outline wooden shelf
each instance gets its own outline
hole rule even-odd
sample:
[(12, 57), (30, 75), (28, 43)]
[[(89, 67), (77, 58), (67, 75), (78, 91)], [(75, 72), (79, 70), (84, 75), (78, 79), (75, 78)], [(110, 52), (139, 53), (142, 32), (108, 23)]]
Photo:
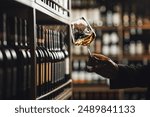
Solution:
[[(35, 0), (14, 0), (17, 2), (30, 7), (37, 10), (35, 11), (38, 11), (37, 14), (39, 17), (38, 16), (39, 20), (40, 20), (47, 23), (48, 22), (51, 20), (52, 24), (55, 20), (55, 24), (58, 23), (56, 24), (60, 23), (58, 24), (62, 23), (66, 24), (70, 24), (70, 11), (69, 10), (64, 8), (58, 4), (57, 5), (65, 10), (69, 15), (69, 16), (67, 16), (63, 14), (60, 13), (47, 5), (42, 2), (43, 1), (38, 0), (34, 1)], [(43, 15), (45, 14), (46, 16)]]
[[(124, 4), (124, 2), (116, 1), (113, 2), (112, 7), (113, 8), (118, 5), (118, 11), (120, 15), (120, 21), (121, 21), (119, 26), (115, 26), (113, 25), (109, 27), (110, 26), (105, 25), (99, 26), (93, 23), (93, 24), (90, 25), (96, 30), (98, 35), (98, 39), (102, 39), (100, 40), (103, 41), (103, 34), (106, 33), (111, 36), (111, 35), (113, 32), (117, 33), (119, 39), (118, 43), (117, 43), (120, 49), (119, 54), (119, 55), (114, 57), (110, 55), (111, 56), (107, 56), (110, 58), (114, 61), (120, 63), (127, 63), (131, 64), (133, 60), (133, 64), (141, 63), (142, 64), (148, 64), (149, 61), (147, 60), (150, 60), (150, 56), (147, 51), (148, 51), (148, 43), (149, 43), (148, 39), (150, 27), (150, 23), (148, 18), (147, 20), (147, 16), (144, 15), (140, 18), (142, 18), (143, 25), (139, 26), (129, 26), (125, 27), (123, 24), (123, 16), (126, 11), (124, 11), (123, 6), (129, 4)], [(115, 91), (116, 91), (118, 96), (119, 94), (119, 99), (126, 99), (128, 98), (124, 96), (128, 96), (125, 93), (127, 92), (132, 93), (133, 91), (133, 96), (135, 96), (135, 94), (139, 92), (141, 93), (145, 91), (145, 89), (143, 88), (139, 88), (121, 89), (110, 89), (109, 86), (105, 86), (97, 85), (94, 86), (90, 85), (73, 85), (73, 92), (74, 92), (78, 95), (77, 93), (79, 92), (79, 95), (83, 95), (85, 91), (85, 94), (87, 93), (86, 92), (89, 93), (91, 92), (91, 96), (93, 91), (95, 94), (92, 94), (95, 96), (98, 92), (101, 93), (107, 93)], [(129, 33), (129, 35), (130, 38), (127, 43), (127, 45), (129, 41), (136, 40), (142, 40), (143, 45), (144, 44), (147, 43), (145, 46), (145, 50), (143, 55), (133, 55), (135, 56), (128, 55), (124, 55), (124, 42), (125, 44), (124, 40), (125, 36), (129, 36), (128, 35), (124, 35), (127, 34), (123, 32), (128, 31), (129, 31), (132, 29), (136, 29), (138, 32), (138, 28), (139, 29), (143, 30), (143, 34), (142, 32), (141, 35), (138, 35), (138, 33), (134, 35), (131, 34), (133, 33)], [(78, 11), (83, 10), (81, 9), (85, 8), (87, 9), (92, 8), (92, 6), (86, 7), (86, 5), (80, 0), (77, 4), (75, 0), (74, 1), (77, 5), (78, 6), (74, 5), (73, 8), (74, 9), (78, 9)], [(73, 60), (88, 60), (88, 56), (84, 55), (73, 55)], [(103, 5), (107, 7), (107, 2), (102, 4), (94, 4), (97, 5), (100, 9)], [(136, 6), (140, 5), (140, 1), (139, 3), (135, 3), (138, 1), (133, 1), (135, 2), (132, 2), (131, 6)], [(107, 18), (107, 11), (105, 12), (101, 11), (103, 12), (101, 12), (104, 18)], [(140, 14), (135, 14), (137, 19), (138, 19), (139, 15)], [(139, 10), (140, 9), (136, 9), (135, 13), (137, 13)], [(146, 10), (149, 10), (146, 8), (145, 7), (144, 11), (147, 12)], [(110, 11), (114, 12), (113, 10), (108, 8)], [(102, 22), (105, 24), (108, 22), (106, 21)], [(103, 46), (103, 43), (101, 43), (101, 46)], [(89, 2), (85, 1), (86, 4)], [(129, 16), (129, 20), (130, 20), (130, 16)], [(131, 14), (126, 14), (128, 15), (130, 15)], [(98, 42), (97, 46), (99, 44)], [(130, 98), (129, 96), (128, 100)], [(145, 4), (146, 6), (146, 1)], [(111, 41), (110, 44), (111, 46)], [(128, 94), (131, 95), (132, 95), (132, 94)], [(120, 6), (120, 10), (119, 8)]]
[(130, 55), (124, 55), (123, 58), (124, 59), (130, 60), (133, 61), (131, 60), (135, 61), (148, 60), (150, 60), (150, 55), (144, 54), (146, 55), (132, 55), (134, 56)]
[(136, 29), (149, 30), (150, 30), (150, 24), (144, 24), (146, 25), (138, 26), (133, 26), (123, 27), (124, 30)]
[[(113, 97), (111, 97), (113, 93), (115, 96), (115, 99), (119, 100), (122, 100), (127, 98), (125, 97), (124, 97), (126, 93), (134, 94), (138, 92), (139, 93), (145, 93), (147, 89), (148, 88), (141, 88), (137, 87), (133, 88), (117, 89), (110, 89), (109, 86), (103, 85), (88, 85), (90, 86), (86, 85), (78, 85), (77, 87), (77, 85), (73, 87), (73, 95), (75, 96), (77, 94), (81, 95), (83, 94), (85, 95), (84, 97), (85, 99), (88, 98), (88, 94), (87, 96), (85, 94), (91, 93), (91, 95), (93, 94), (102, 94), (100, 95), (99, 95), (100, 97), (99, 96), (100, 100), (103, 94), (107, 94), (109, 96), (107, 97), (101, 99), (103, 99), (114, 99)], [(93, 99), (95, 99), (95, 97), (90, 98)], [(96, 99), (98, 99), (97, 97)]]
[(84, 85), (77, 85), (73, 86), (73, 92), (102, 92), (115, 91), (119, 91), (115, 89), (110, 89), (109, 86), (105, 85), (97, 85), (99, 84), (95, 85), (86, 85), (82, 84)]
[(34, 6), (34, 0), (13, 0), (17, 2), (25, 5), (33, 8)]
[(142, 88), (137, 87), (133, 88), (129, 88), (123, 89), (125, 93), (126, 92), (138, 92), (136, 91), (140, 92), (144, 92), (148, 89), (146, 88)]
[[(58, 21), (66, 24), (70, 24), (70, 17), (68, 16), (66, 16), (62, 14), (50, 7), (39, 0), (36, 0), (36, 3), (34, 4), (34, 8), (38, 11), (42, 12), (43, 15), (43, 13), (46, 14), (48, 16), (52, 17), (53, 19), (58, 20)], [(70, 13), (67, 9), (67, 12), (69, 12), (69, 15)]]
[(87, 55), (72, 55), (72, 60), (83, 60), (87, 61), (89, 56)]
[(68, 85), (72, 83), (72, 80), (69, 80), (69, 81), (65, 83), (53, 90), (41, 96), (36, 98), (36, 100), (39, 100), (44, 98), (50, 95), (59, 90)]
[[(123, 29), (124, 30), (129, 30), (134, 28), (135, 29), (149, 30), (150, 30), (150, 24), (145, 24), (147, 25), (139, 26), (127, 26), (129, 27), (122, 26), (124, 27), (119, 26), (115, 27), (115, 26), (110, 27), (108, 26), (91, 26), (95, 29), (99, 29), (100, 30), (107, 31), (116, 30), (116, 31), (120, 29), (122, 30)], [(121, 28), (122, 28), (122, 29), (121, 29)]]
[[(0, 23), (6, 25), (6, 35), (7, 37), (6, 41), (10, 42), (9, 38), (11, 37), (10, 33), (13, 33), (13, 35), (17, 35), (23, 36), (21, 41), (17, 40), (18, 43), (23, 43), (24, 53), (20, 53), (21, 49), (21, 46), (16, 45), (12, 46), (12, 43), (15, 43), (15, 40), (8, 44), (8, 45), (12, 51), (10, 51), (11, 56), (9, 56), (9, 62), (15, 67), (15, 71), (11, 70), (8, 76), (1, 75), (6, 78), (1, 81), (6, 82), (9, 77), (13, 74), (11, 83), (14, 88), (14, 93), (8, 92), (10, 96), (5, 96), (5, 91), (1, 94), (0, 98), (9, 99), (29, 99), (33, 100), (48, 99), (69, 99), (72, 94), (72, 81), (70, 75), (66, 78), (61, 76), (65, 76), (66, 69), (62, 71), (65, 61), (65, 57), (62, 61), (61, 59), (61, 64), (57, 65), (60, 68), (56, 68), (56, 66), (47, 66), (51, 59), (44, 59), (51, 55), (47, 52), (38, 48), (38, 40), (37, 35), (43, 33), (45, 36), (45, 30), (51, 30), (48, 36), (52, 36), (54, 40), (56, 38), (56, 32), (60, 34), (57, 36), (58, 40), (62, 42), (62, 46), (66, 45), (67, 49), (69, 53), (69, 59), (70, 61), (66, 64), (70, 65), (71, 61), (71, 56), (70, 52), (71, 50), (70, 27), (69, 29), (70, 24), (71, 0), (64, 1), (60, 2), (56, 1), (52, 1), (54, 4), (50, 6), (46, 4), (47, 0), (1, 0), (0, 5), (0, 11), (1, 19)], [(5, 59), (1, 63), (4, 64), (4, 69), (3, 67), (2, 72), (6, 73), (5, 67), (10, 69), (10, 65), (7, 66)], [(47, 29), (42, 30), (44, 26), (51, 26), (55, 29), (50, 29), (46, 27)], [(22, 33), (18, 34), (15, 30), (15, 33), (12, 29), (21, 30)], [(54, 72), (59, 75), (50, 74), (49, 75), (50, 70)], [(6, 90), (11, 90), (11, 86), (6, 87)], [(37, 69), (39, 64), (42, 65), (42, 70), (41, 68)], [(41, 26), (41, 30), (37, 30), (37, 26)], [(53, 45), (57, 45), (59, 42), (56, 43), (53, 39), (52, 42), (56, 44)], [(43, 36), (44, 41), (49, 38)], [(48, 46), (43, 46), (44, 49), (48, 49)], [(22, 77), (22, 80), (18, 80), (18, 77)], [(65, 33), (65, 34), (62, 38), (61, 33)], [(63, 83), (57, 82), (59, 80), (63, 81)], [(58, 63), (53, 59), (54, 64)], [(45, 64), (41, 64), (43, 59)], [(52, 84), (55, 86), (47, 87)], [(54, 28), (57, 24), (58, 28)], [(5, 56), (4, 52), (1, 56)], [(22, 64), (18, 64), (17, 62), (18, 61)], [(19, 89), (16, 88), (16, 83)], [(4, 31), (0, 32), (4, 34)], [(55, 88), (52, 91), (51, 88)], [(14, 82), (12, 82), (14, 78)], [(69, 81), (66, 79), (70, 79)], [(56, 57), (53, 58), (56, 59)]]
[(67, 100), (71, 98), (72, 96), (72, 88), (69, 88), (63, 91), (63, 92), (53, 99), (58, 100)]
[(119, 27), (111, 26), (113, 27), (105, 26), (92, 26), (93, 28), (97, 30), (110, 31), (112, 30), (113, 32), (115, 30), (116, 31), (121, 27), (117, 26)]

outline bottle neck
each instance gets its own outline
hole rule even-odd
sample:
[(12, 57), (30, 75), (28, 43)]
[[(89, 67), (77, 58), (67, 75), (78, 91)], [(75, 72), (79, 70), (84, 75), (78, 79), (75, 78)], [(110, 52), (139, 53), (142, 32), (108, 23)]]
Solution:
[(47, 28), (45, 31), (45, 48), (48, 49), (48, 38), (49, 40), (48, 36), (49, 38), (49, 33), (48, 35), (49, 32)]
[(3, 19), (0, 15), (0, 48), (2, 45), (3, 33), (3, 29), (2, 31), (3, 27), (2, 23), (3, 21)]
[(51, 51), (52, 49), (52, 30), (49, 29), (49, 34), (48, 43), (48, 47)]
[(55, 52), (57, 49), (57, 45), (55, 44), (57, 44), (56, 31), (54, 29), (53, 34), (53, 48)]
[(61, 32), (57, 31), (57, 40), (58, 50), (61, 51), (61, 44), (60, 33)]
[(18, 25), (17, 27), (18, 23), (19, 25), (17, 17), (14, 18), (15, 21), (13, 22), (15, 22), (14, 27), (15, 28), (14, 31), (14, 41), (15, 39), (14, 44), (16, 46), (18, 46)]
[(23, 42), (24, 40), (23, 45), (27, 47), (28, 46), (27, 37), (27, 20), (23, 20)]
[(40, 47), (41, 45), (41, 40), (42, 42), (41, 37), (41, 26), (39, 25), (37, 25), (37, 46)]
[(19, 18), (18, 23), (19, 23), (18, 27), (18, 31), (19, 43), (20, 46), (23, 46), (23, 38), (22, 31), (23, 33), (22, 26), (22, 20), (23, 19)]
[(51, 41), (51, 49), (53, 52), (55, 47), (54, 44), (54, 31), (52, 29)]
[(7, 17), (5, 13), (2, 15), (2, 43), (3, 45), (7, 45), (7, 41), (6, 38), (7, 38), (6, 35), (7, 37), (6, 31), (7, 27), (6, 29), (7, 24), (6, 26), (7, 22)]
[(40, 30), (41, 36), (41, 46), (44, 47), (45, 37), (45, 30), (44, 26), (41, 26), (41, 32)]
[(63, 32), (60, 32), (60, 49), (62, 50), (66, 49), (64, 47), (64, 36)]

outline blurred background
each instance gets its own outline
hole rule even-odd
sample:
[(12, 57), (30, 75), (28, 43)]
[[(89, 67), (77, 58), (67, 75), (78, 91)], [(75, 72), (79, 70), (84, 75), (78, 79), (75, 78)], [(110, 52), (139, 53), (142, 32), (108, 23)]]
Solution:
[[(105, 55), (110, 57), (114, 62), (121, 63), (131, 65), (145, 65), (149, 64), (150, 60), (150, 7), (149, 9), (150, 4), (150, 0), (143, 0), (141, 4), (141, 0), (72, 0), (72, 20), (78, 19), (83, 16), (87, 19), (95, 31), (96, 33), (96, 38), (91, 44), (90, 48), (92, 52), (101, 53)], [(94, 73), (89, 73), (85, 71), (86, 63), (88, 58), (88, 54), (87, 47), (81, 46), (74, 46), (73, 44), (72, 49), (72, 74), (73, 84), (73, 99), (114, 99), (145, 99), (145, 93), (146, 89), (144, 88), (117, 89), (113, 90), (109, 90), (109, 80), (105, 79), (102, 77)]]

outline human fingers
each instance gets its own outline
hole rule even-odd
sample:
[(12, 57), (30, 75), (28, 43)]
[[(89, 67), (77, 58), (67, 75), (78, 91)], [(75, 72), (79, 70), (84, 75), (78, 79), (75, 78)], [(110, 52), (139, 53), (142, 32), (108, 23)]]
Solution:
[(96, 53), (92, 53), (92, 56), (100, 60), (106, 61), (111, 59), (106, 56), (101, 54)]

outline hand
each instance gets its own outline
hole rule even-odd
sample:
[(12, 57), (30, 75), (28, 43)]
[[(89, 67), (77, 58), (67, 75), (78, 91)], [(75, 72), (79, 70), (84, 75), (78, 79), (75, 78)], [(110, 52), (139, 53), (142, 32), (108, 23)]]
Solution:
[(89, 57), (88, 63), (87, 61), (87, 66), (86, 70), (89, 72), (96, 72), (98, 74), (102, 76), (110, 79), (116, 77), (117, 75), (118, 69), (118, 65), (109, 58), (101, 54), (92, 53), (92, 55), (93, 56)]

